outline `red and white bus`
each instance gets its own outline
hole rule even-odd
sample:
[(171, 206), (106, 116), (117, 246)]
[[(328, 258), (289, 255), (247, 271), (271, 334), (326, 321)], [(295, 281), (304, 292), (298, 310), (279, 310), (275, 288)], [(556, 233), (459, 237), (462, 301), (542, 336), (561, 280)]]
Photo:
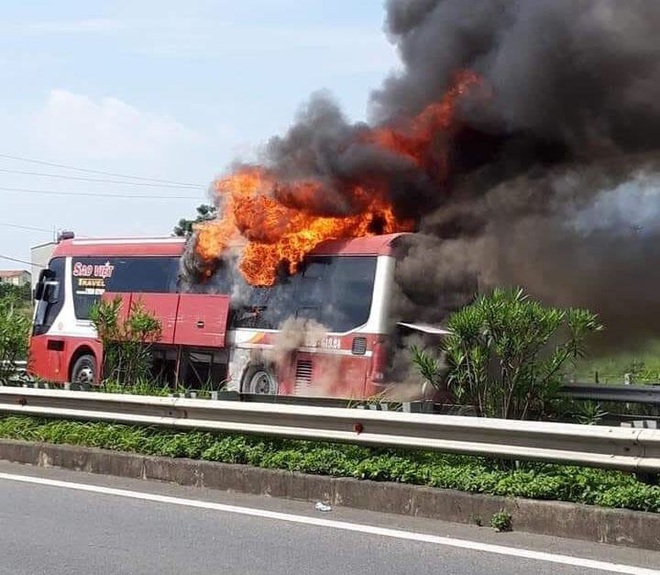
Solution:
[[(42, 271), (35, 294), (36, 306), (30, 348), (29, 372), (52, 382), (99, 383), (104, 349), (89, 318), (90, 308), (104, 296), (120, 294), (126, 307), (137, 298), (162, 322), (162, 337), (154, 349), (155, 357), (180, 381), (192, 377), (181, 372), (182, 366), (195, 368), (186, 370), (228, 390), (257, 393), (355, 398), (367, 398), (383, 389), (386, 365), (389, 324), (388, 313), (395, 273), (394, 243), (403, 233), (324, 243), (308, 255), (301, 271), (268, 288), (228, 286), (223, 292), (221, 279), (215, 283), (217, 293), (194, 293), (181, 289), (180, 261), (186, 244), (183, 238), (87, 239), (69, 237), (58, 242), (47, 269)], [(312, 319), (325, 327), (325, 333), (307, 332), (301, 341), (283, 341), (282, 322), (291, 317)]]

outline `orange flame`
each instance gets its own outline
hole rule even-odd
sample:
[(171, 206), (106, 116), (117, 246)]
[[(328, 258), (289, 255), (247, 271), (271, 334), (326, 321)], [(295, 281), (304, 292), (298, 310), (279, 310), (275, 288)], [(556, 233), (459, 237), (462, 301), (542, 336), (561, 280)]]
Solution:
[[(430, 104), (409, 122), (409, 126), (401, 129), (389, 127), (382, 127), (372, 130), (366, 134), (365, 141), (373, 143), (392, 152), (410, 158), (418, 167), (428, 169), (432, 167), (427, 164), (431, 161), (439, 161), (429, 157), (434, 138), (439, 134), (447, 133), (454, 122), (454, 111), (458, 100), (472, 88), (480, 84), (481, 80), (477, 74), (471, 71), (465, 70), (456, 74), (453, 85), (439, 102)], [(445, 178), (448, 172), (446, 157), (441, 158), (442, 165), (431, 171), (439, 172), (441, 180)]]
[[(195, 252), (203, 263), (212, 264), (232, 243), (248, 240), (242, 251), (239, 266), (241, 273), (250, 284), (263, 286), (272, 285), (276, 280), (278, 269), (284, 264), (289, 273), (295, 273), (306, 254), (319, 244), (330, 239), (342, 239), (414, 230), (415, 222), (396, 218), (392, 204), (387, 200), (385, 185), (349, 185), (347, 196), (351, 205), (346, 207), (347, 215), (341, 217), (321, 215), (313, 212), (314, 200), (324, 190), (321, 181), (307, 180), (281, 183), (268, 169), (260, 167), (245, 167), (214, 183), (223, 217), (198, 225)], [(431, 161), (431, 147), (436, 136), (449, 130), (453, 121), (453, 113), (458, 98), (480, 80), (472, 72), (462, 72), (458, 76), (455, 84), (438, 103), (431, 104), (409, 122), (405, 129), (379, 127), (362, 134), (363, 141), (410, 159), (420, 168), (428, 168)], [(444, 157), (436, 172), (444, 179), (448, 169)]]

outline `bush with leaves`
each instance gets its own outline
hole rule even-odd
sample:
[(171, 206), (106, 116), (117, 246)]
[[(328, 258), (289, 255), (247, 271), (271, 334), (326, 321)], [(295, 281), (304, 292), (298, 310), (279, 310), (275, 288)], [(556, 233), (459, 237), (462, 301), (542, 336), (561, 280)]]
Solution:
[(131, 385), (138, 381), (149, 377), (152, 365), (152, 347), (161, 337), (161, 322), (147, 310), (139, 299), (131, 302), (129, 313), (122, 319), (122, 299), (118, 296), (110, 301), (102, 301), (92, 308), (90, 318), (96, 328), (99, 337), (103, 345), (104, 356), (103, 369), (104, 377), (122, 386)]
[(411, 348), (411, 359), (413, 363), (417, 368), (424, 380), (430, 384), (433, 388), (440, 390), (443, 388), (443, 373), (445, 370), (441, 359), (432, 354), (429, 350), (424, 349), (414, 344)]
[(18, 309), (16, 301), (12, 298), (0, 299), (0, 383), (4, 383), (16, 373), (16, 369), (13, 364), (17, 361), (25, 360), (27, 356), (30, 327), (31, 323), (29, 318)]
[[(479, 416), (519, 419), (535, 419), (547, 414), (552, 401), (556, 399), (563, 380), (563, 369), (585, 355), (587, 339), (589, 335), (602, 329), (596, 315), (585, 309), (563, 309), (547, 307), (525, 295), (521, 289), (497, 289), (488, 295), (480, 296), (475, 302), (452, 315), (446, 324), (451, 333), (443, 340), (442, 349), (447, 367), (445, 377), (450, 391), (455, 401), (473, 407)], [(424, 377), (439, 377), (431, 362), (418, 350), (416, 364)]]

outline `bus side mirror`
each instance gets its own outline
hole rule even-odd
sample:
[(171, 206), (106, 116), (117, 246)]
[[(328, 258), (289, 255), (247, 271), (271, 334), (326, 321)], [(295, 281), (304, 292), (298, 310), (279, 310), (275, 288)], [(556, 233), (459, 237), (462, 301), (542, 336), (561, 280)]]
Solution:
[(39, 278), (34, 290), (34, 300), (39, 301), (44, 300), (46, 295), (46, 286), (50, 283), (57, 283), (47, 281), (54, 278), (54, 274), (51, 270), (47, 269), (43, 269), (40, 273)]

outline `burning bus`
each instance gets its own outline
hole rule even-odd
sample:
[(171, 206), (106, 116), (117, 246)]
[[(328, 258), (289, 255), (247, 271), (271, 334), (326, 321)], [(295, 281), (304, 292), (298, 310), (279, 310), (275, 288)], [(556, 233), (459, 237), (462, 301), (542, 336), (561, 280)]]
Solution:
[(59, 242), (47, 269), (42, 271), (36, 291), (37, 302), (30, 346), (30, 373), (50, 381), (95, 384), (102, 379), (103, 349), (90, 318), (90, 309), (103, 298), (121, 297), (124, 311), (138, 301), (162, 323), (161, 337), (151, 351), (162, 373), (192, 387), (209, 380), (215, 387), (247, 393), (358, 398), (371, 397), (391, 383), (386, 374), (391, 363), (390, 344), (394, 321), (390, 314), (395, 275), (397, 245), (409, 234), (391, 234), (323, 242), (306, 255), (295, 274), (282, 274), (271, 285), (255, 286), (248, 283), (230, 260), (215, 266), (212, 283), (194, 283), (186, 266), (186, 242), (183, 238), (86, 239), (70, 237)]
[[(404, 317), (393, 313), (397, 254), (405, 238), (415, 234), (423, 207), (419, 197), (434, 197), (448, 182), (450, 145), (456, 128), (454, 114), (457, 100), (480, 85), (478, 75), (462, 70), (442, 98), (423, 109), (418, 115), (398, 124), (341, 130), (321, 146), (319, 142), (300, 143), (297, 127), (269, 146), (275, 157), (263, 165), (240, 165), (213, 184), (218, 217), (198, 225), (189, 240), (176, 238), (128, 239), (62, 239), (39, 280), (30, 355), (30, 373), (55, 382), (72, 381), (90, 383), (100, 382), (103, 350), (90, 319), (90, 310), (101, 298), (120, 297), (125, 311), (138, 300), (161, 321), (162, 335), (152, 350), (160, 371), (188, 384), (192, 374), (232, 390), (253, 393), (312, 395), (366, 399), (396, 380), (400, 363), (392, 353), (397, 320), (406, 320), (399, 327), (437, 336), (441, 328), (417, 325), (418, 317)], [(413, 283), (432, 285), (422, 274)], [(333, 159), (322, 155), (333, 148), (339, 155)]]

